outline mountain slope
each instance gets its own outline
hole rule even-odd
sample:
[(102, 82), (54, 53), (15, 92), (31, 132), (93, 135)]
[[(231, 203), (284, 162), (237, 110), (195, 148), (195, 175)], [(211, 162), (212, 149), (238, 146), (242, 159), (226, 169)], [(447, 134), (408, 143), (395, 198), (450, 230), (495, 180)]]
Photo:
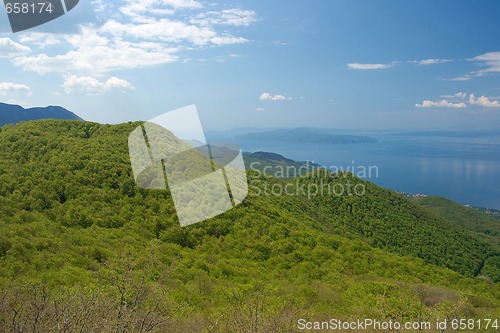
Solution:
[(487, 258), (482, 269), (481, 274), (487, 275), (496, 282), (500, 282), (500, 221), (493, 217), (487, 215), (473, 208), (464, 206), (445, 198), (433, 196), (415, 198), (416, 202), (423, 206), (429, 211), (468, 231), (470, 235), (485, 243), (489, 243), (495, 250), (495, 254)]
[[(114, 332), (118, 331), (193, 332), (212, 331), (237, 332), (296, 332), (298, 317), (313, 320), (352, 320), (361, 317), (404, 321), (459, 317), (478, 318), (499, 318), (500, 286), (482, 278), (474, 278), (481, 264), (491, 256), (492, 248), (470, 236), (467, 232), (397, 194), (346, 174), (314, 173), (294, 180), (284, 181), (249, 171), (250, 194), (243, 204), (213, 219), (184, 228), (179, 226), (169, 191), (138, 189), (132, 177), (127, 143), (128, 135), (140, 124), (101, 125), (87, 122), (42, 120), (0, 127), (0, 330), (1, 331), (46, 331), (59, 325), (69, 331)], [(365, 185), (365, 194), (312, 195), (313, 190), (337, 185)]]
[(0, 103), (0, 126), (7, 124), (13, 124), (24, 121), (43, 119), (50, 119), (77, 120), (83, 120), (73, 113), (59, 106), (35, 107), (26, 109), (18, 105), (14, 105), (2, 103)]
[(479, 236), (484, 237), (496, 245), (500, 247), (500, 221), (483, 213), (476, 210), (476, 209), (464, 206), (445, 198), (433, 196), (429, 196), (425, 197), (414, 199), (421, 205), (427, 209), (436, 213), (455, 223), (465, 229), (473, 232)]

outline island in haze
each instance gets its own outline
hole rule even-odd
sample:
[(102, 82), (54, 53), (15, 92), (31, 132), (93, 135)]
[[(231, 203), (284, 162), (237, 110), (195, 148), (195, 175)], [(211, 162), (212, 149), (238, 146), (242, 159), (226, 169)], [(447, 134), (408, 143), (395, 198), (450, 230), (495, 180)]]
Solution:
[(295, 128), (293, 129), (281, 129), (255, 133), (247, 133), (236, 137), (236, 139), (245, 140), (270, 141), (277, 142), (307, 143), (316, 144), (349, 144), (370, 143), (377, 142), (376, 139), (366, 136), (332, 133), (333, 130), (316, 128)]
[(44, 119), (78, 120), (84, 120), (72, 112), (60, 106), (54, 106), (26, 108), (19, 105), (0, 103), (0, 126), (8, 124), (14, 124), (24, 121)]

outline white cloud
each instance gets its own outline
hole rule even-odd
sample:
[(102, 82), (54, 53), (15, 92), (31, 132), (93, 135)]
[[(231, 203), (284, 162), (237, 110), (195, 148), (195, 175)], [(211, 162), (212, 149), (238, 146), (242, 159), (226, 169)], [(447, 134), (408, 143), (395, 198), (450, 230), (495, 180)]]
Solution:
[[(182, 8), (183, 9), (194, 9), (203, 7), (203, 6), (200, 2), (193, 0), (163, 0), (157, 1), (159, 0), (155, 0), (153, 1), (159, 2), (172, 7), (176, 9)], [(130, 0), (133, 1), (138, 1), (136, 0)]]
[(93, 0), (91, 1), (92, 7), (93, 7), (95, 12), (98, 13), (105, 12), (106, 10), (109, 6), (110, 5), (106, 3), (102, 0)]
[(185, 20), (164, 18), (171, 15), (178, 9), (195, 9), (203, 7), (198, 1), (178, 0), (144, 0), (140, 1), (134, 0), (128, 0), (127, 5), (120, 8), (121, 12), (132, 18), (127, 23), (119, 22), (119, 17), (107, 21), (99, 31), (121, 38), (126, 37), (140, 40), (151, 41), (159, 43), (186, 43), (198, 46), (236, 44), (248, 42), (245, 38), (233, 36), (226, 31), (218, 32), (211, 27), (214, 25), (228, 25), (237, 26), (248, 25), (255, 21), (256, 14), (254, 11), (237, 9), (227, 9), (219, 12), (211, 11), (197, 14), (186, 22)]
[(480, 62), (484, 65), (488, 68), (482, 70), (478, 72), (477, 73), (478, 77), (488, 73), (496, 73), (500, 72), (500, 52), (489, 52), (491, 53), (486, 53), (475, 57), (471, 60)]
[(472, 78), (480, 77), (497, 73), (500, 73), (500, 52), (488, 52), (467, 60), (471, 61), (476, 62), (478, 66), (486, 67), (485, 68), (477, 71), (472, 71), (463, 75), (454, 78), (448, 79), (451, 81), (468, 81), (474, 79)]
[(211, 43), (218, 46), (233, 44), (238, 44), (245, 43), (249, 41), (244, 38), (240, 37), (234, 37), (230, 35), (225, 35), (227, 36), (217, 36), (213, 38), (210, 39), (210, 43)]
[(17, 43), (13, 41), (9, 38), (0, 38), (0, 58), (13, 58), (19, 56), (24, 55), (30, 52), (31, 52), (31, 48), (27, 46)]
[(52, 56), (43, 53), (32, 56), (26, 56), (18, 57), (12, 60), (15, 65), (21, 67), (25, 70), (32, 71), (41, 74), (57, 72), (62, 73), (84, 72), (99, 75), (106, 72), (123, 69), (139, 68), (173, 62), (178, 59), (174, 54), (177, 50), (157, 43), (143, 42), (132, 43), (118, 39), (110, 40), (104, 37), (100, 36), (97, 30), (92, 28), (87, 27), (82, 29), (81, 33), (77, 35), (70, 35), (65, 37), (67, 43), (74, 46), (75, 49), (64, 54)]
[(445, 100), (437, 101), (424, 100), (421, 104), (417, 104), (414, 106), (421, 108), (466, 108), (467, 106), (466, 104), (462, 102), (458, 103), (453, 103), (449, 101)]
[(261, 112), (265, 111), (265, 108), (260, 107), (256, 109), (256, 111)]
[(274, 95), (274, 96), (268, 93), (269, 92), (265, 92), (260, 95), (259, 100), (265, 100), (278, 101), (287, 99), (288, 98), (282, 95)]
[(421, 108), (465, 108), (469, 105), (475, 105), (485, 107), (500, 107), (500, 101), (492, 100), (485, 96), (476, 97), (473, 93), (469, 95), (469, 99), (464, 101), (459, 100), (464, 100), (467, 96), (467, 94), (463, 92), (459, 92), (452, 95), (445, 95), (441, 97), (446, 98), (454, 99), (455, 100), (442, 99), (444, 100), (436, 101), (424, 100), (421, 104), (417, 104), (414, 106)]
[(92, 77), (86, 76), (79, 77), (75, 76), (67, 76), (62, 86), (67, 94), (75, 94), (96, 95), (100, 95), (108, 91), (112, 90), (129, 91), (134, 90), (134, 87), (128, 82), (122, 79), (116, 77), (112, 77), (107, 80), (108, 81), (102, 82)]
[(30, 87), (24, 84), (15, 83), (9, 82), (0, 82), (0, 96), (7, 96), (20, 92), (24, 92), (28, 94), (28, 96), (31, 95), (31, 91)]
[(469, 100), (470, 104), (482, 106), (487, 107), (500, 107), (500, 101), (492, 100), (485, 96), (481, 96), (477, 98), (476, 98), (474, 94), (470, 94)]
[(200, 2), (193, 0), (127, 0), (126, 5), (119, 8), (120, 12), (128, 16), (135, 17), (139, 17), (145, 14), (162, 15), (172, 15), (176, 10), (185, 9), (196, 9), (204, 7)]
[(62, 40), (54, 35), (55, 34), (36, 32), (28, 32), (23, 34), (19, 37), (19, 41), (23, 43), (28, 44), (34, 45), (40, 48), (45, 48), (61, 44)]
[(453, 61), (449, 59), (443, 59), (434, 58), (430, 59), (417, 60), (405, 61), (393, 61), (390, 63), (383, 64), (379, 63), (347, 63), (348, 68), (352, 69), (361, 70), (368, 70), (385, 69), (393, 67), (400, 64), (404, 64), (408, 63), (411, 64), (415, 64), (424, 66), (429, 65), (445, 63)]
[[(59, 53), (39, 52), (30, 55), (31, 48), (13, 42), (9, 39), (0, 39), (0, 57), (11, 57), (13, 64), (25, 70), (41, 74), (50, 73), (62, 73), (66, 75), (89, 76), (98, 76), (118, 70), (148, 67), (171, 63), (179, 60), (179, 51), (192, 51), (202, 48), (245, 43), (249, 41), (243, 37), (234, 35), (227, 29), (216, 29), (213, 25), (239, 26), (251, 24), (255, 20), (256, 12), (238, 9), (228, 9), (217, 12), (199, 13), (203, 6), (201, 2), (193, 0), (125, 0), (121, 2), (104, 2), (100, 0), (93, 0), (92, 5), (98, 14), (102, 12), (104, 19), (102, 25), (83, 25), (78, 33), (56, 35), (29, 33), (19, 37), (28, 45), (39, 48), (57, 45)], [(185, 11), (180, 15), (168, 17), (173, 13), (181, 10)], [(197, 17), (205, 22), (196, 22)], [(213, 23), (207, 25), (208, 20)]]
[(190, 23), (197, 24), (204, 26), (219, 25), (242, 26), (247, 26), (251, 24), (256, 21), (256, 13), (252, 10), (245, 10), (233, 8), (220, 11), (211, 11), (204, 13), (197, 14), (195, 17), (190, 20)]
[(157, 42), (166, 42), (175, 43), (188, 42), (198, 46), (202, 45), (213, 44), (217, 45), (232, 44), (246, 42), (245, 38), (236, 37), (226, 34), (221, 35), (209, 27), (199, 27), (195, 25), (189, 25), (179, 21), (175, 21), (167, 19), (159, 19), (137, 24), (138, 23), (128, 23), (124, 24), (113, 20), (108, 21), (99, 31), (118, 37), (128, 37), (141, 40)]
[(447, 99), (463, 99), (467, 97), (467, 94), (463, 92), (459, 92), (452, 95), (441, 95), (442, 98)]
[(468, 81), (472, 79), (472, 76), (468, 74), (462, 76), (449, 79), (451, 81)]
[(110, 77), (106, 82), (104, 86), (104, 88), (108, 90), (111, 89), (116, 89), (124, 91), (136, 90), (135, 89), (129, 82), (125, 81), (127, 80), (120, 79), (116, 77)]
[[(430, 59), (414, 60), (404, 61), (396, 60), (389, 63), (348, 63), (347, 66), (349, 69), (360, 70), (379, 70), (391, 68), (397, 66), (402, 66), (410, 64), (414, 65), (423, 66), (427, 66), (437, 64), (441, 64), (450, 62), (455, 61), (450, 59), (432, 58), (428, 58)], [(453, 80), (466, 80), (469, 78), (457, 78)]]
[(364, 70), (384, 69), (386, 69), (394, 66), (394, 64), (369, 64), (351, 63), (347, 64), (347, 65), (349, 69)]
[(450, 62), (453, 60), (445, 59), (426, 59), (416, 62), (420, 65), (427, 65), (438, 64)]

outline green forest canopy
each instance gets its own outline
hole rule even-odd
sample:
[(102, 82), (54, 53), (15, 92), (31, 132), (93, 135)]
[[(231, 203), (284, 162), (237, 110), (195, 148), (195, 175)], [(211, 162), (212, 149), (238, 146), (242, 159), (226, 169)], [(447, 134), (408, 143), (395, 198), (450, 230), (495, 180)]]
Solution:
[[(86, 122), (43, 120), (3, 126), (0, 133), (0, 331), (49, 331), (49, 327), (67, 327), (66, 331), (197, 332), (209, 330), (223, 332), (288, 332), (296, 330), (299, 317), (314, 320), (373, 318), (400, 320), (430, 320), (461, 317), (476, 318), (499, 318), (499, 253), (492, 244), (422, 205), (346, 173), (332, 175), (326, 172), (317, 172), (301, 178), (285, 181), (249, 171), (250, 192), (243, 204), (213, 219), (184, 228), (179, 226), (169, 191), (145, 190), (137, 187), (131, 174), (127, 143), (128, 134), (141, 123), (106, 125)], [(266, 187), (288, 182), (295, 186), (361, 184), (367, 189), (364, 195), (318, 196), (263, 194)]]

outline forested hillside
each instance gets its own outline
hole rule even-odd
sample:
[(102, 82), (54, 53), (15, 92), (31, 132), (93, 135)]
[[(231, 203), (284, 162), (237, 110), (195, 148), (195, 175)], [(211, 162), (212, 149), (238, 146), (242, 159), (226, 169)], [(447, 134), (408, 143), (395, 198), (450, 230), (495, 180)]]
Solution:
[(433, 196), (424, 197), (415, 199), (419, 204), (431, 211), (468, 230), (475, 234), (479, 237), (491, 242), (495, 246), (500, 248), (500, 221), (497, 219), (473, 208), (464, 206), (445, 198)]
[[(392, 191), (384, 189), (346, 173), (334, 174), (318, 171), (297, 179), (283, 181), (256, 172), (248, 171), (250, 194), (241, 205), (215, 218), (184, 228), (180, 228), (169, 191), (140, 189), (136, 186), (131, 171), (127, 142), (128, 136), (139, 124), (102, 125), (90, 122), (41, 120), (0, 127), (0, 332), (296, 332), (300, 317), (312, 321), (339, 319), (377, 318), (381, 320), (428, 321), (458, 318), (500, 318), (500, 286), (493, 281), (498, 275), (498, 254), (493, 245), (476, 237), (461, 226)], [(364, 192), (320, 193), (312, 194), (315, 189), (349, 187)], [(276, 188), (299, 189), (278, 194)]]

